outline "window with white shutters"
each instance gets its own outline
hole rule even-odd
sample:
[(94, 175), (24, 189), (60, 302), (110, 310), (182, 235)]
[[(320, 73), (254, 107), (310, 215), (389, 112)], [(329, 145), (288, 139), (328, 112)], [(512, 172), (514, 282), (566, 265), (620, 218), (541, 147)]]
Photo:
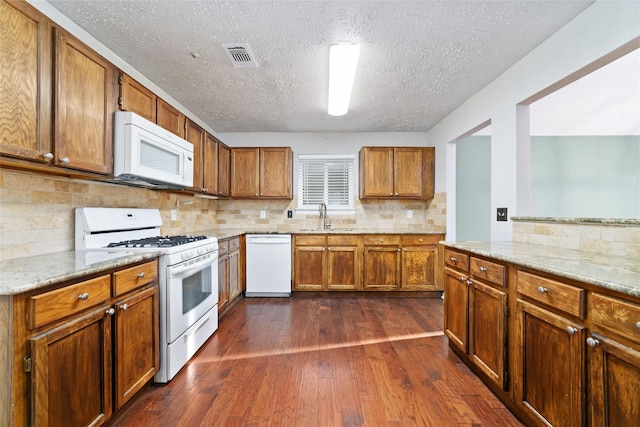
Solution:
[(298, 160), (298, 209), (317, 209), (321, 203), (325, 203), (328, 210), (354, 210), (354, 155), (299, 155)]

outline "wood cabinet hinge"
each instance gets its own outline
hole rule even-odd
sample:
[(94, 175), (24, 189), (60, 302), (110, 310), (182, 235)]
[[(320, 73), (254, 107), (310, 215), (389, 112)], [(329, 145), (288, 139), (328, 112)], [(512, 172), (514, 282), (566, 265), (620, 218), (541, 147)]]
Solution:
[(507, 305), (504, 310), (504, 316), (507, 317), (509, 316), (510, 312), (509, 308)]
[(123, 105), (123, 99), (122, 97), (118, 97), (118, 105), (122, 107)]
[(25, 373), (30, 373), (32, 370), (32, 360), (31, 356), (25, 356), (23, 359), (23, 368)]
[(121, 86), (123, 83), (123, 79), (122, 75), (119, 75), (118, 78), (118, 82)]

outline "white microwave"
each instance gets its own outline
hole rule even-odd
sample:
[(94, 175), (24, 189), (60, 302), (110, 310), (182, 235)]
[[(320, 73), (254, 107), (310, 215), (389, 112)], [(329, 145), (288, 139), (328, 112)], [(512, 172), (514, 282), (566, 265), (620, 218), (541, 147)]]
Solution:
[(132, 184), (156, 188), (184, 188), (193, 186), (193, 176), (194, 148), (192, 144), (142, 117), (132, 112), (114, 112), (114, 178), (118, 181), (126, 181)]

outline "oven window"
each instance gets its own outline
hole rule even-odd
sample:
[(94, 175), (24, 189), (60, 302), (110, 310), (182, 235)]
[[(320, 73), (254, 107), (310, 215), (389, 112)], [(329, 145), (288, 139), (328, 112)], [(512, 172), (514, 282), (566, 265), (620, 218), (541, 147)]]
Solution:
[(212, 269), (209, 267), (183, 279), (182, 282), (182, 311), (184, 315), (196, 307), (208, 297), (211, 295), (212, 291), (212, 276), (211, 278)]

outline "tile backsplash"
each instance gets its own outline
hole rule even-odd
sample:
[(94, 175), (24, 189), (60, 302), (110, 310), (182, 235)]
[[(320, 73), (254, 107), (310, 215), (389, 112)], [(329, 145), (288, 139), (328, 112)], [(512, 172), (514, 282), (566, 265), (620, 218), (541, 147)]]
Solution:
[[(204, 227), (200, 224), (213, 224), (216, 213), (216, 200), (192, 198), (192, 196), (112, 184), (81, 180), (2, 169), (0, 173), (0, 259), (9, 259), (70, 250), (74, 248), (75, 207), (118, 207), (157, 208), (161, 211), (163, 226), (161, 230), (162, 234), (177, 234)], [(170, 221), (172, 208), (178, 210), (177, 221)]]
[(515, 241), (554, 246), (569, 249), (578, 249), (583, 251), (628, 257), (640, 259), (640, 225), (630, 224), (621, 224), (601, 222), (587, 223), (564, 221), (553, 222), (519, 220), (514, 221), (513, 240)]
[[(161, 234), (188, 234), (204, 230), (229, 229), (240, 229), (250, 231), (293, 231), (305, 228), (316, 228), (319, 224), (318, 213), (302, 214), (295, 210), (297, 200), (220, 200), (199, 198), (189, 195), (90, 181), (4, 169), (0, 169), (0, 259), (9, 259), (70, 250), (74, 248), (75, 207), (111, 207), (157, 208), (161, 212), (163, 223)], [(333, 228), (346, 228), (376, 230), (444, 231), (446, 223), (446, 193), (437, 193), (432, 201), (355, 201), (356, 213), (347, 215), (328, 214)], [(171, 212), (177, 209), (177, 221), (171, 221)], [(286, 210), (294, 210), (293, 218), (287, 218)], [(413, 218), (407, 218), (407, 210), (412, 210)], [(265, 210), (266, 218), (260, 219), (261, 210)]]

